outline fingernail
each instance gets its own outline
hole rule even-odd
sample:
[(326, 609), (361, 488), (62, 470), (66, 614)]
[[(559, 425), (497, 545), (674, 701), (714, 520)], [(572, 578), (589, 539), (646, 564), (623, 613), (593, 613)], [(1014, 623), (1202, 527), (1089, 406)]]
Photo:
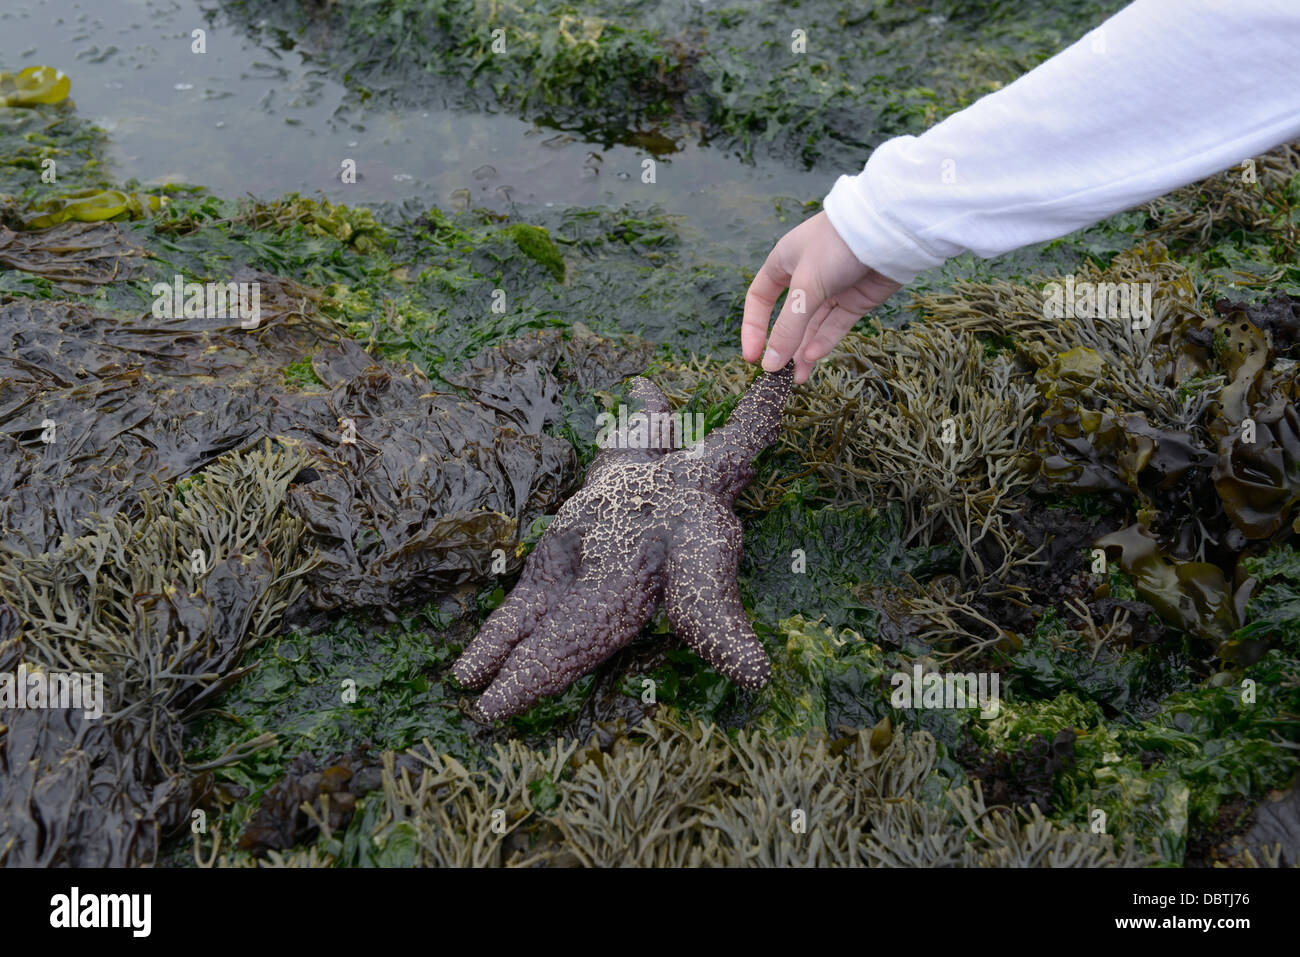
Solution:
[(765, 352), (763, 358), (763, 367), (765, 371), (771, 372), (778, 371), (781, 366), (780, 356), (774, 349), (768, 348)]

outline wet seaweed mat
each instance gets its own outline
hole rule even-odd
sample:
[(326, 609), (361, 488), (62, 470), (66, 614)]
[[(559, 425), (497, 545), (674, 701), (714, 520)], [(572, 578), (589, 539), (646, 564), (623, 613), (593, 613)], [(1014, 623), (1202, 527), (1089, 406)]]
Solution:
[[(303, 813), (316, 825), (308, 848), (267, 856), (272, 865), (329, 866), (339, 861), (386, 866), (654, 866), (658, 867), (887, 866), (1115, 867), (1148, 864), (1151, 858), (1084, 828), (1052, 824), (1035, 808), (1022, 812), (987, 806), (978, 785), (951, 789), (938, 798), (924, 791), (935, 760), (935, 741), (926, 733), (893, 732), (887, 725), (834, 740), (817, 733), (780, 739), (760, 732), (741, 732), (732, 737), (714, 725), (658, 718), (613, 739), (604, 748), (564, 739), (539, 752), (514, 741), (497, 745), (484, 770), (474, 770), (425, 746), (403, 754), (385, 753), (380, 774), (382, 786), (344, 829), (333, 813), (339, 786), (325, 784), (325, 773), (345, 782), (352, 769), (342, 764), (295, 786), (308, 791)], [(220, 865), (251, 863), (246, 857), (213, 858)]]
[(147, 255), (145, 251), (129, 243), (112, 223), (72, 223), (35, 233), (16, 233), (0, 225), (0, 265), (48, 279), (67, 292), (87, 292), (100, 285), (133, 278), (141, 272), (137, 258)]
[[(912, 714), (971, 775), (1007, 781), (1038, 774), (1034, 803), (1049, 805), (1055, 818), (1084, 822), (1090, 806), (1166, 860), (1182, 861), (1187, 836), (1214, 826), (1221, 807), (1287, 784), (1295, 773), (1296, 651), (1289, 631), (1259, 624), (1261, 569), (1285, 568), (1295, 519), (1288, 432), (1296, 366), (1291, 357), (1295, 310), (1291, 297), (1202, 307), (1187, 270), (1153, 242), (1116, 257), (1105, 271), (1088, 265), (1072, 283), (1145, 283), (1153, 290), (1151, 323), (1141, 327), (1114, 317), (1055, 319), (1043, 309), (1046, 284), (970, 283), (914, 302), (928, 321), (846, 338), (820, 379), (793, 395), (780, 454), (797, 459), (800, 479), (769, 470), (745, 504), (759, 512), (823, 502), (841, 514), (864, 500), (895, 511), (905, 545), (958, 547), (957, 563), (918, 564), (912, 581), (882, 583), (860, 568), (850, 599), (875, 615), (835, 602), (894, 659), (887, 666), (855, 632), (827, 634), (781, 621), (791, 658), (782, 683), (793, 698), (773, 701), (777, 714), (840, 713), (847, 688), (862, 723), (893, 713), (877, 686), (890, 672), (955, 664), (1001, 675), (1005, 710), (1023, 729), (1004, 739), (1002, 718), (990, 724)], [(733, 396), (745, 379), (740, 363), (680, 363), (665, 378), (670, 396)], [(761, 572), (766, 588), (808, 590), (816, 580), (773, 567)], [(803, 520), (782, 553), (817, 540)]]
[[(23, 838), (5, 846), (8, 863), (139, 863), (153, 861), (161, 833), (177, 825), (207, 778), (185, 767), (179, 751), (183, 719), (236, 677), (242, 653), (276, 630), (285, 613), (388, 606), (495, 578), (489, 569), (495, 549), (514, 558), (521, 525), (556, 505), (576, 467), (571, 446), (540, 431), (549, 419), (536, 413), (538, 398), (557, 391), (548, 367), (533, 359), (497, 367), (486, 359), (465, 376), (467, 395), (487, 395), (490, 405), (434, 390), (428, 379), (371, 357), (315, 313), (311, 291), (273, 277), (262, 277), (263, 324), (255, 333), (222, 319), (117, 319), (73, 303), (13, 300), (0, 304), (0, 326), (6, 339), (0, 424), (6, 445), (0, 594), (4, 597), (6, 662), (105, 674), (109, 692), (102, 725), (53, 711), (7, 711), (0, 751), (14, 776), (4, 820), (31, 822)], [(311, 353), (318, 390), (300, 392), (283, 381), (290, 359)], [(120, 797), (91, 797), (91, 781), (115, 773)], [(122, 837), (102, 845), (90, 837), (103, 827)], [(532, 399), (524, 408), (508, 404), (510, 394)], [(506, 384), (511, 377), (528, 377), (532, 385)]]

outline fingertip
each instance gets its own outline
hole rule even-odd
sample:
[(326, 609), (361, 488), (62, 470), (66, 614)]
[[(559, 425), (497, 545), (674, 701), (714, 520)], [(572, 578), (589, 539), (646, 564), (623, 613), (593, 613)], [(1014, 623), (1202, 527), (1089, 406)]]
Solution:
[(762, 367), (765, 372), (772, 373), (780, 371), (787, 362), (775, 349), (769, 347), (764, 353), (762, 359)]

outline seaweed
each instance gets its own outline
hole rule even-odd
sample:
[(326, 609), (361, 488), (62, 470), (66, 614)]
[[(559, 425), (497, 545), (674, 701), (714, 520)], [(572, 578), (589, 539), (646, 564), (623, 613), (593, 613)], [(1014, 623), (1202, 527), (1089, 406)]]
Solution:
[(66, 99), (71, 87), (71, 80), (60, 70), (46, 66), (29, 66), (15, 74), (6, 72), (0, 73), (0, 105), (7, 107), (26, 107), (38, 104), (57, 104)]
[[(372, 766), (383, 749), (405, 748), (427, 739), (466, 762), (478, 760), (478, 749), (460, 725), (456, 694), (440, 679), (463, 641), (463, 628), (449, 625), (458, 603), (451, 599), (449, 612), (440, 611), (435, 603), (402, 612), (397, 622), (379, 624), (344, 618), (317, 632), (296, 629), (267, 641), (251, 651), (244, 663), (248, 673), (223, 696), (219, 707), (197, 717), (187, 729), (186, 759), (201, 766), (273, 734), (275, 743), (258, 751), (254, 758), (212, 770), (215, 793), (210, 809), (228, 846), (241, 839), (270, 788), (291, 771), (290, 764), (330, 767), (342, 753), (358, 755), (364, 748), (370, 756), (358, 766)], [(264, 844), (263, 849), (284, 849), (293, 845)], [(309, 822), (300, 819), (294, 827), (309, 827)], [(299, 802), (283, 806), (291, 812)]]
[(1225, 861), (1230, 865), (1251, 865), (1300, 867), (1300, 784), (1294, 784), (1288, 790), (1272, 790), (1254, 810), (1248, 823), (1240, 832), (1227, 840), (1216, 850), (1215, 859)]
[(1136, 647), (1124, 641), (1122, 628), (1113, 628), (1098, 641), (1090, 642), (1086, 633), (1071, 627), (1068, 620), (1050, 609), (1039, 618), (1033, 633), (1022, 640), (1022, 647), (1009, 656), (1006, 673), (1014, 679), (1018, 694), (1047, 699), (1068, 692), (1081, 700), (1098, 703), (1108, 717), (1138, 719), (1150, 716), (1170, 693), (1187, 690), (1195, 680), (1188, 676), (1192, 658), (1182, 648)]
[(0, 266), (37, 276), (50, 281), (66, 292), (88, 293), (98, 286), (134, 278), (142, 272), (140, 258), (148, 255), (145, 250), (128, 242), (115, 225), (110, 223), (79, 224), (73, 223), (32, 233), (18, 233), (0, 225)]
[(1288, 744), (1300, 732), (1295, 660), (1274, 649), (1238, 677), (1223, 673), (1219, 678), (1178, 690), (1159, 701), (1158, 708), (1145, 719), (1107, 722), (1101, 706), (1065, 691), (1053, 699), (1004, 702), (1000, 716), (974, 728), (976, 742), (985, 748), (1013, 753), (1040, 736), (1052, 741), (1065, 730), (1074, 733), (1074, 764), (1056, 770), (1051, 801), (1056, 819), (1088, 824), (1103, 820), (1107, 833), (1132, 835), (1140, 846), (1175, 864), (1181, 862), (1190, 839), (1215, 823), (1219, 807), (1235, 799), (1259, 796), (1292, 780), (1300, 763)]
[(1214, 316), (1199, 309), (1187, 273), (1151, 242), (1115, 259), (1107, 270), (1085, 269), (1077, 281), (1101, 283), (1147, 282), (1154, 289), (1149, 325), (1083, 315), (1067, 325), (1044, 308), (1044, 292), (1009, 284), (961, 287), (952, 294), (930, 294), (919, 303), (922, 312), (978, 334), (1004, 329), (1016, 338), (1018, 356), (1033, 369), (1038, 400), (1030, 450), (1021, 463), (1042, 490), (1068, 494), (1109, 494), (1126, 502), (1127, 519), (1096, 540), (1134, 580), (1137, 596), (1157, 610), (1166, 623), (1210, 641), (1224, 654), (1236, 653), (1227, 641), (1241, 624), (1231, 582), (1236, 557), (1250, 541), (1270, 537), (1292, 518), (1298, 492), (1292, 460), (1297, 453), (1290, 370), (1277, 362), (1271, 337), (1277, 321), (1250, 322), (1244, 304), (1221, 302)]
[(1275, 251), (1278, 261), (1293, 259), (1297, 251), (1294, 222), (1290, 221), (1291, 210), (1285, 198), (1286, 189), (1300, 174), (1300, 144), (1285, 144), (1249, 161), (1249, 175), (1245, 163), (1174, 191), (1153, 201), (1146, 207), (1151, 225), (1149, 233), (1169, 244), (1207, 246), (1235, 229), (1264, 237), (1277, 234), (1290, 240)]
[(290, 193), (279, 199), (269, 202), (247, 201), (233, 218), (234, 223), (262, 231), (275, 232), (297, 227), (306, 236), (329, 236), (360, 253), (370, 252), (390, 242), (388, 235), (369, 210), (333, 203), (323, 198), (317, 200)]
[(780, 645), (772, 652), (773, 680), (760, 694), (761, 713), (752, 726), (777, 735), (808, 732), (815, 728), (825, 731), (843, 728), (873, 727), (890, 716), (886, 697), (881, 693), (887, 662), (880, 648), (852, 629), (841, 629), (792, 617), (779, 623)]
[(1243, 616), (1249, 622), (1234, 635), (1234, 644), (1257, 656), (1270, 646), (1276, 646), (1293, 655), (1300, 655), (1300, 583), (1300, 559), (1294, 545), (1278, 544), (1259, 554), (1243, 556), (1240, 573), (1245, 576), (1240, 592), (1246, 599)]
[(993, 802), (1026, 809), (1035, 808), (1045, 815), (1052, 810), (1055, 776), (1073, 765), (1076, 734), (1072, 729), (1062, 729), (1050, 740), (1042, 735), (1032, 735), (1013, 752), (995, 751), (980, 763), (973, 757), (966, 759), (972, 763), (969, 773), (971, 779), (979, 781), (983, 790)]
[[(715, 725), (659, 718), (616, 737), (603, 749), (561, 740), (544, 752), (531, 752), (516, 742), (499, 746), (488, 770), (475, 772), (427, 748), (413, 752), (423, 767), (420, 773), (396, 769), (396, 756), (386, 756), (384, 791), (390, 818), (372, 835), (375, 843), (415, 842), (418, 862), (427, 866), (578, 864), (588, 866), (1130, 866), (1151, 860), (1130, 846), (1121, 848), (1112, 838), (1047, 822), (1035, 808), (1029, 814), (986, 806), (978, 785), (930, 795), (925, 788), (935, 756), (934, 740), (923, 732), (864, 730), (834, 741), (819, 733), (777, 739), (744, 730), (731, 739)], [(533, 803), (539, 793), (547, 794), (545, 811)], [(529, 785), (545, 781), (545, 791)]]
[[(70, 189), (105, 186), (99, 156), (105, 141), (104, 132), (81, 118), (65, 104), (35, 106), (19, 109), (0, 109), (0, 198), (4, 222), (11, 227), (22, 226), (22, 217), (18, 208)], [(52, 161), (58, 178), (56, 183), (44, 183), (41, 177)]]
[(166, 205), (167, 198), (112, 189), (89, 188), (62, 193), (47, 198), (33, 204), (29, 215), (23, 220), (26, 229), (43, 229), (69, 222), (91, 223), (124, 217), (131, 219), (146, 218)]
[[(196, 663), (217, 688), (244, 674), (234, 665), (274, 621), (325, 609), (379, 607), (497, 578), (492, 549), (514, 557), (517, 515), (529, 521), (557, 502), (574, 459), (568, 444), (544, 435), (529, 411), (431, 392), (428, 379), (384, 363), (334, 335), (300, 288), (263, 277), (265, 321), (257, 332), (239, 329), (237, 319), (119, 320), (76, 304), (15, 300), (0, 306), (0, 316), (16, 340), (5, 369), (5, 438), (13, 450), (5, 476), (6, 567), (0, 575), (0, 594), (17, 608), (28, 655), (41, 646), (54, 664), (87, 663), (55, 639), (91, 626), (73, 620), (54, 622), (38, 569), (58, 560), (89, 570), (107, 559), (126, 576), (149, 569), (206, 568), (212, 595), (223, 594), (222, 615), (203, 617), (211, 599), (191, 586), (171, 616), (149, 621), (151, 641), (200, 640), (209, 628), (222, 626), (223, 658)], [(151, 489), (167, 481), (175, 507), (191, 511), (223, 492), (223, 456), (273, 439), (293, 452), (273, 514), (259, 519), (259, 540), (272, 518), (294, 529), (293, 545), (281, 554), (279, 576), (224, 539), (239, 532), (238, 514), (203, 513), (210, 530), (170, 541), (185, 557), (136, 555), (124, 525), (103, 546), (78, 545), (66, 559), (58, 559), (71, 535), (79, 544), (105, 513), (165, 535)], [(75, 717), (33, 718), (26, 712), (9, 721), (11, 746), (50, 762), (74, 738), (93, 756), (83, 773), (127, 759), (137, 747)], [(173, 797), (133, 827), (142, 836), (108, 850), (114, 863), (153, 861), (161, 835), (173, 826), (212, 777), (173, 769), (164, 779)], [(293, 591), (246, 641), (237, 593), (273, 581)], [(169, 729), (171, 759), (178, 768), (181, 712), (147, 694), (120, 705)], [(27, 861), (78, 860), (79, 831), (69, 833), (69, 844), (17, 842), (12, 852)], [(279, 369), (307, 350), (324, 391), (287, 392)], [(269, 727), (259, 734), (235, 736), (221, 753), (195, 759), (200, 768), (267, 748)], [(150, 763), (134, 758), (120, 769), (123, 794), (154, 781)], [(340, 440), (342, 414), (351, 417), (368, 459), (384, 468), (355, 468), (356, 447)], [(523, 371), (511, 366), (468, 386), (470, 396), (486, 395)], [(107, 648), (122, 640), (125, 623), (108, 616), (91, 630)], [(130, 585), (134, 606), (146, 595), (171, 593), (159, 583)], [(107, 808), (86, 812), (83, 826), (116, 826)], [(51, 792), (65, 799), (89, 786), (83, 777)], [(55, 417), (54, 443), (42, 443), (42, 417)], [(492, 457), (464, 458), (476, 438)], [(420, 492), (423, 483), (437, 480), (452, 494)], [(179, 391), (176, 382), (197, 378), (208, 383)], [(463, 505), (430, 521), (428, 509)], [(428, 428), (440, 419), (448, 423), (444, 434)], [(388, 510), (406, 495), (412, 506)], [(33, 764), (32, 788), (44, 772)], [(537, 483), (522, 481), (532, 467)], [(13, 794), (27, 795), (20, 780)]]
[(564, 282), (566, 270), (562, 255), (544, 228), (521, 223), (508, 226), (501, 230), (502, 234), (512, 240), (524, 255), (543, 266), (555, 281)]
[[(89, 719), (79, 710), (6, 707), (0, 715), (0, 767), (8, 781), (0, 800), (8, 838), (0, 849), (0, 863), (11, 866), (134, 866), (154, 862), (163, 836), (184, 824), (193, 805), (211, 783), (203, 768), (186, 767), (181, 750), (183, 722), (240, 675), (242, 653), (274, 631), (285, 609), (303, 589), (301, 575), (310, 562), (300, 547), (304, 527), (282, 510), (286, 491), (304, 459), (266, 447), (245, 456), (229, 455), (208, 468), (204, 484), (190, 488), (183, 501), (177, 491), (143, 495), (134, 516), (118, 514), (40, 554), (27, 555), (7, 541), (0, 548), (0, 614), (6, 670), (19, 661), (43, 670), (98, 673), (104, 677), (103, 720)], [(201, 565), (191, 559), (196, 549), (211, 559)]]
[[(434, 392), (428, 378), (377, 359), (337, 333), (311, 307), (312, 294), (282, 280), (253, 277), (261, 286), (262, 324), (251, 333), (235, 317), (125, 320), (92, 314), (82, 306), (17, 300), (0, 307), (0, 326), (13, 344), (4, 371), (0, 427), (16, 446), (0, 486), (21, 492), (3, 508), (4, 527), (36, 552), (51, 547), (61, 533), (78, 533), (83, 515), (130, 508), (141, 490), (160, 478), (187, 478), (224, 451), (247, 448), (268, 436), (311, 450), (311, 463), (289, 496), (288, 507), (307, 524), (321, 553), (305, 607), (299, 611), (379, 606), (490, 577), (494, 550), (514, 551), (518, 525), (557, 507), (576, 467), (571, 446), (540, 431), (544, 423), (522, 407), (507, 409)], [(316, 392), (288, 391), (279, 371), (304, 352), (313, 352), (312, 372), (325, 388)], [(88, 466), (88, 454), (124, 464), (110, 469)], [(523, 397), (542, 390), (535, 369), (532, 384), (513, 391)], [(204, 385), (177, 390), (197, 377), (207, 377)], [(46, 511), (38, 505), (57, 500), (59, 507)]]
[[(313, 843), (323, 825), (330, 831), (345, 829), (356, 809), (357, 798), (377, 789), (381, 781), (381, 770), (377, 764), (367, 764), (363, 755), (342, 756), (320, 767), (309, 756), (301, 755), (289, 763), (285, 770), (285, 776), (263, 795), (256, 812), (239, 840), (238, 848), (256, 853), (271, 850), (287, 850), (299, 844)], [(320, 818), (304, 813), (301, 808), (305, 803), (309, 807), (320, 804)]]
[[(952, 550), (941, 546), (907, 548), (903, 542), (901, 509), (878, 511), (860, 506), (815, 508), (792, 494), (747, 528), (740, 577), (743, 599), (755, 618), (772, 627), (782, 619), (798, 613), (817, 615), (829, 628), (872, 628), (875, 618), (874, 611), (855, 596), (854, 589), (865, 582), (885, 582), (909, 575), (921, 580), (956, 563)], [(760, 562), (755, 556), (777, 556)]]
[[(744, 269), (705, 257), (688, 229), (647, 206), (448, 213), (415, 202), (366, 210), (296, 195), (245, 203), (169, 187), (146, 218), (128, 219), (137, 184), (112, 182), (98, 162), (102, 135), (63, 103), (0, 109), (0, 289), (0, 526), (0, 669), (103, 668), (110, 693), (105, 719), (8, 708), (0, 719), (2, 863), (396, 866), (449, 864), (1004, 865), (1284, 862), (1297, 757), (1297, 615), (1293, 264), (1294, 178), (1281, 151), (1259, 165), (1263, 189), (1205, 203), (1155, 242), (1128, 249), (1143, 211), (994, 263), (952, 262), (880, 314), (886, 325), (913, 309), (907, 327), (854, 333), (791, 402), (780, 447), (765, 455), (738, 511), (746, 520), (745, 602), (772, 657), (775, 680), (760, 693), (738, 692), (699, 659), (667, 646), (656, 624), (588, 679), (497, 730), (464, 725), (445, 671), (593, 452), (596, 412), (618, 405), (624, 377), (653, 367), (676, 402), (718, 424), (753, 372), (727, 353), (746, 285)], [(444, 50), (429, 83), (463, 105), (501, 104), (550, 124), (590, 123), (663, 159), (696, 127), (718, 147), (799, 164), (856, 164), (877, 136), (920, 128), (1066, 40), (1050, 18), (1092, 15), (1093, 5), (1054, 5), (1016, 41), (1000, 11), (978, 37), (962, 39), (971, 8), (903, 5), (787, 11), (681, 10), (657, 4), (556, 21), (550, 9), (384, 2), (327, 9), (322, 30), (378, 10), (398, 16), (321, 49), (344, 60), (399, 35), (407, 51)], [(1000, 715), (890, 704), (891, 673), (942, 666), (958, 655), (1004, 679)], [(1045, 315), (1041, 281), (1151, 282), (1152, 324)], [(153, 285), (192, 281), (261, 283), (263, 320), (251, 331), (234, 319), (152, 315)], [(117, 221), (23, 229), (62, 196)], [(349, 83), (384, 96), (385, 77), (408, 72), (400, 57), (357, 69)], [(785, 16), (807, 16), (811, 57), (785, 63)], [(485, 36), (465, 24), (502, 25), (516, 62), (488, 56)], [(845, 56), (876, 49), (879, 75), (858, 83)], [(635, 130), (611, 114), (623, 90), (639, 104)], [(43, 160), (57, 160), (58, 184), (39, 182)], [(183, 826), (206, 812), (204, 835)]]
[(849, 628), (835, 629), (796, 615), (779, 623), (769, 644), (773, 666), (773, 680), (756, 698), (745, 726), (778, 737), (824, 732), (842, 735), (868, 730), (877, 744), (890, 736), (892, 728), (907, 727), (927, 733), (935, 739), (934, 788), (966, 784), (967, 774), (958, 758), (970, 754), (978, 708), (926, 707), (920, 698), (901, 708), (894, 698), (899, 674), (910, 680), (917, 666), (924, 672), (940, 671), (940, 665), (923, 646), (910, 651), (888, 648), (869, 633), (865, 635)]

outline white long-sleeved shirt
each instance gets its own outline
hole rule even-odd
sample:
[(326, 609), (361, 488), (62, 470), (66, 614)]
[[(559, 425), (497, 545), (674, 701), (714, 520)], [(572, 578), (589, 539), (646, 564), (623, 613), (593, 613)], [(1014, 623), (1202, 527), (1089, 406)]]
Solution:
[(859, 260), (897, 282), (906, 283), (921, 272), (967, 250), (985, 258), (1067, 234), (1300, 137), (1300, 0), (1137, 0), (1082, 39), (1006, 87), (987, 96), (917, 136), (900, 136), (878, 146), (859, 175), (841, 176), (823, 202), (830, 221)]

